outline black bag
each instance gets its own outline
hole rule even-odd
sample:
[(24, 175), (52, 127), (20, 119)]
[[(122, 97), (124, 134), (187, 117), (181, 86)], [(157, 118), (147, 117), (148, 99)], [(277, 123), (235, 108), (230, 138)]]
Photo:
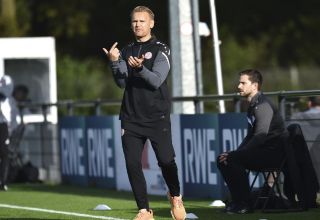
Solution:
[[(256, 200), (257, 202), (257, 204), (255, 204), (255, 208), (258, 209), (262, 209), (269, 192), (270, 188), (271, 187), (266, 184), (256, 190), (253, 190), (250, 194), (251, 201), (255, 202)], [(265, 208), (268, 209), (274, 210), (277, 209), (281, 210), (290, 208), (291, 206), (290, 201), (283, 197), (281, 198), (272, 191), (271, 194), (270, 198), (269, 198)], [(261, 199), (261, 198), (263, 198), (265, 199)]]
[(35, 183), (40, 182), (39, 179), (39, 172), (38, 168), (34, 166), (31, 162), (28, 162), (20, 168), (16, 181), (19, 182), (24, 182)]

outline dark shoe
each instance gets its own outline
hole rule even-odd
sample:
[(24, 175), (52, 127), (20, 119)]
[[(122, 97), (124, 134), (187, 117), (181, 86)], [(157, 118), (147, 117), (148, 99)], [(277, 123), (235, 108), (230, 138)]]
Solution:
[(8, 189), (7, 185), (2, 185), (1, 183), (0, 187), (0, 191), (7, 191)]
[(223, 210), (224, 213), (226, 213), (232, 210), (236, 207), (236, 203), (232, 202), (226, 202), (226, 205), (224, 209)]
[(252, 213), (253, 211), (253, 210), (249, 205), (245, 204), (235, 204), (233, 208), (229, 208), (231, 209), (225, 213), (232, 214), (245, 214)]

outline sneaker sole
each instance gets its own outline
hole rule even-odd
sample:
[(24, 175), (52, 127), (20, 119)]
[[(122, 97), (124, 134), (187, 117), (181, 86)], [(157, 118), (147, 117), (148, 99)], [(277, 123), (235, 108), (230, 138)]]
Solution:
[[(172, 211), (170, 211), (171, 215), (174, 220), (177, 220), (174, 216)], [(185, 220), (186, 219), (186, 215), (185, 215), (182, 220)]]
[(151, 219), (147, 219), (150, 220), (156, 220), (153, 218)]

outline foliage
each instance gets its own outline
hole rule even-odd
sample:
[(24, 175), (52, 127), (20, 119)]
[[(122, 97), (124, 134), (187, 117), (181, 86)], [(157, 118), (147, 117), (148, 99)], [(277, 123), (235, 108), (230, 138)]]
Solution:
[[(164, 5), (162, 0), (158, 0), (154, 3), (147, 0), (139, 1), (117, 0), (97, 0), (93, 1), (81, 0), (57, 0), (53, 1), (49, 0), (31, 0), (29, 4), (33, 13), (32, 26), (32, 30), (29, 34), (36, 35), (44, 35), (55, 36), (58, 42), (57, 46), (57, 50), (62, 53), (66, 53), (76, 57), (93, 57), (97, 55), (97, 51), (100, 51), (101, 47), (110, 47), (115, 41), (119, 42), (119, 46), (122, 47), (129, 42), (132, 41), (132, 37), (130, 27), (130, 13), (133, 7), (139, 4), (147, 5), (159, 11), (156, 16), (156, 34), (160, 33), (160, 37), (168, 33), (167, 27), (168, 21), (165, 17), (167, 8), (165, 3)], [(162, 5), (159, 6), (160, 1)]]
[[(315, 80), (319, 71), (319, 66), (320, 54), (316, 52), (320, 46), (318, 39), (320, 36), (320, 17), (318, 12), (320, 4), (315, 0), (303, 1), (296, 0), (290, 1), (261, 1), (245, 0), (241, 1), (221, 0), (217, 0), (216, 5), (219, 33), (219, 37), (222, 43), (220, 46), (224, 87), (225, 93), (232, 93), (236, 91), (237, 80), (236, 73), (244, 69), (251, 68), (259, 69), (264, 75), (265, 81), (263, 88), (266, 91), (316, 89), (317, 87)], [(202, 52), (204, 87), (204, 94), (215, 94), (217, 90), (215, 80), (215, 72), (213, 50), (211, 37), (202, 39)], [(210, 13), (208, 1), (204, 2), (200, 1), (200, 14), (201, 20), (207, 22), (210, 26)]]
[[(85, 59), (83, 60), (75, 59), (67, 55), (58, 56), (57, 66), (58, 88), (58, 99), (61, 100), (73, 99), (76, 100), (85, 100), (108, 99), (116, 98), (120, 99), (121, 95), (121, 90), (116, 88), (115, 84), (113, 81), (112, 75), (110, 70), (106, 64), (100, 60), (92, 59)], [(114, 107), (107, 110), (108, 113), (115, 113)], [(84, 110), (80, 113), (87, 113), (88, 110)]]
[(92, 67), (96, 66), (93, 60), (86, 60), (82, 61), (73, 59), (69, 56), (59, 56), (57, 69), (58, 75), (57, 75), (59, 83), (58, 88), (58, 95), (60, 99), (68, 99), (69, 96), (76, 97), (79, 99), (89, 99), (95, 97), (97, 97), (102, 90), (102, 85), (100, 84), (97, 85), (97, 82), (102, 82), (102, 75), (100, 71)]
[[(7, 37), (11, 37), (24, 36), (28, 31), (30, 27), (30, 20), (31, 12), (28, 7), (28, 3), (26, 1), (22, 0), (1, 0), (0, 3), (0, 36)], [(16, 15), (18, 14), (19, 16)]]
[[(137, 0), (133, 1), (123, 0), (97, 0), (93, 1), (81, 0), (54, 0), (1, 0), (1, 3), (10, 2), (16, 7), (16, 11), (4, 13), (3, 4), (1, 4), (0, 35), (2, 37), (15, 36), (54, 36), (56, 40), (58, 72), (59, 99), (85, 99), (108, 98), (121, 98), (121, 92), (114, 84), (107, 71), (105, 57), (101, 51), (102, 47), (110, 47), (115, 41), (119, 42), (119, 49), (132, 40), (130, 25), (130, 12), (135, 5), (145, 5), (154, 10), (156, 17), (155, 35), (165, 42), (169, 43), (169, 17), (168, 10), (171, 0)], [(319, 13), (320, 2), (316, 0), (286, 0), (280, 1), (274, 0), (264, 1), (244, 0), (240, 1), (226, 0), (216, 0), (216, 7), (221, 48), (222, 68), (225, 92), (229, 93), (235, 91), (236, 80), (234, 76), (239, 71), (246, 68), (258, 68), (265, 74), (266, 82), (272, 80), (273, 84), (266, 84), (264, 88), (268, 90), (301, 89), (317, 89), (316, 78), (320, 63), (320, 40), (320, 17)], [(202, 39), (202, 46), (204, 94), (215, 94), (216, 92), (214, 60), (211, 37)], [(211, 19), (209, 1), (199, 1), (200, 11), (200, 20), (210, 24)], [(90, 79), (79, 77), (75, 72), (90, 72)], [(298, 76), (298, 82), (292, 82), (292, 70), (297, 70)], [(90, 87), (94, 85), (92, 91), (81, 91), (81, 86)], [(79, 80), (85, 80), (82, 84)]]
[(313, 0), (304, 1), (294, 0), (275, 1), (277, 0), (261, 1), (248, 0), (240, 1), (223, 1), (217, 1), (217, 9), (220, 13), (221, 27), (228, 26), (231, 36), (234, 36), (237, 41), (245, 45), (251, 44), (252, 41), (258, 41), (262, 40), (266, 42), (266, 47), (261, 48), (261, 50), (266, 50), (269, 59), (275, 57), (280, 66), (286, 67), (292, 64), (296, 65), (307, 62), (313, 62), (319, 64), (319, 54), (315, 54), (313, 47), (319, 47), (315, 40), (319, 38), (320, 34), (318, 26), (320, 21), (320, 17), (318, 12), (320, 7), (319, 1)]

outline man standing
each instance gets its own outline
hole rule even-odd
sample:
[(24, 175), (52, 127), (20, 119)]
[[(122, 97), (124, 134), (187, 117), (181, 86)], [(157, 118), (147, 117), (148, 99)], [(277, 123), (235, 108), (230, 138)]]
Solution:
[(169, 189), (167, 196), (171, 204), (171, 212), (173, 219), (182, 220), (186, 218), (186, 213), (183, 204), (181, 195), (174, 149), (172, 145), (171, 133), (170, 110), (170, 101), (169, 92), (166, 80), (170, 69), (170, 50), (165, 44), (157, 40), (150, 32), (154, 26), (154, 13), (148, 8), (144, 6), (137, 6), (131, 13), (131, 27), (136, 40), (119, 51), (115, 42), (109, 50), (102, 48), (109, 59), (112, 71), (116, 84), (121, 88), (125, 88), (122, 103), (120, 114), (122, 133), (122, 141), (127, 171), (129, 179), (139, 211), (134, 220), (153, 220), (153, 213), (149, 206), (147, 195), (146, 183), (142, 169), (141, 160), (143, 148), (147, 139), (149, 139), (154, 150), (165, 181)]
[(13, 130), (17, 127), (17, 120), (16, 122), (17, 110), (16, 103), (12, 96), (13, 87), (13, 83), (11, 77), (7, 75), (3, 75), (0, 79), (0, 190), (7, 191), (7, 185), (6, 185), (9, 166), (9, 150), (8, 146), (10, 142), (9, 136)]
[(248, 176), (246, 170), (258, 170), (269, 167), (279, 167), (284, 157), (283, 138), (285, 131), (284, 123), (278, 111), (271, 101), (265, 97), (261, 91), (262, 80), (262, 76), (258, 70), (249, 69), (239, 73), (239, 83), (238, 88), (241, 96), (245, 97), (249, 103), (247, 114), (248, 124), (248, 133), (236, 151), (225, 152), (218, 156), (218, 167), (231, 193), (232, 201), (224, 210), (228, 213), (234, 213), (243, 214), (252, 212), (252, 205), (250, 199), (250, 191)]

